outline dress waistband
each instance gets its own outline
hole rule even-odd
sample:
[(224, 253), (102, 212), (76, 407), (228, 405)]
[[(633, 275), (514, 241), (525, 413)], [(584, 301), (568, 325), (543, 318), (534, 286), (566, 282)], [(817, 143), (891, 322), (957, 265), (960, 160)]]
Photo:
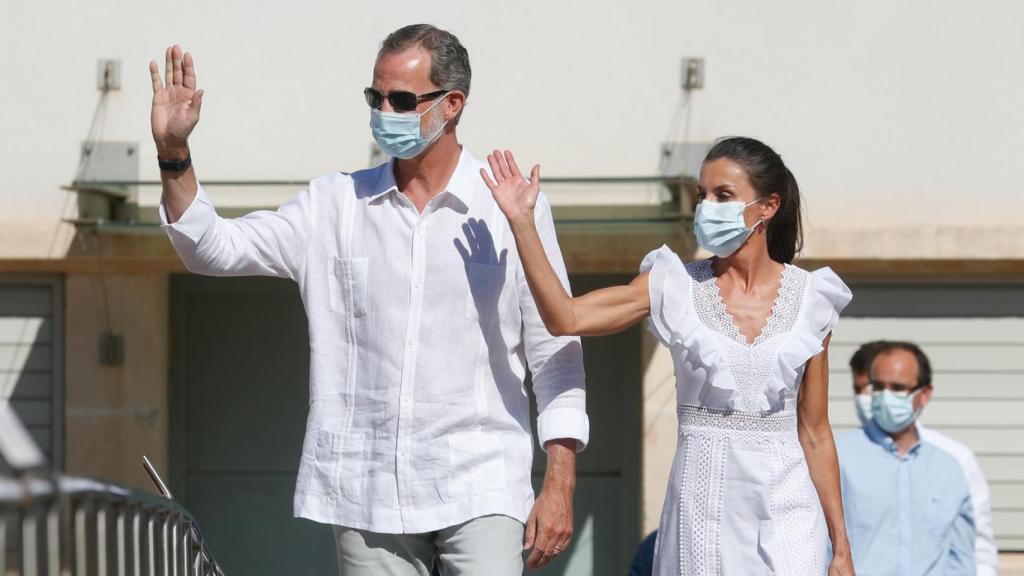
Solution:
[(769, 432), (795, 432), (797, 423), (796, 411), (780, 413), (760, 413), (714, 409), (689, 405), (677, 405), (677, 411), (680, 427), (692, 427), (713, 428), (731, 430)]

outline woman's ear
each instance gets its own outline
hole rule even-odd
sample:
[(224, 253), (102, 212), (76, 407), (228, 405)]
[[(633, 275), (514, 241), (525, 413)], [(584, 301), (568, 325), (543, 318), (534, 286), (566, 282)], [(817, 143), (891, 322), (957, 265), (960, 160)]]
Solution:
[(761, 210), (761, 219), (766, 221), (771, 219), (778, 211), (781, 205), (781, 196), (777, 193), (773, 193), (760, 202)]

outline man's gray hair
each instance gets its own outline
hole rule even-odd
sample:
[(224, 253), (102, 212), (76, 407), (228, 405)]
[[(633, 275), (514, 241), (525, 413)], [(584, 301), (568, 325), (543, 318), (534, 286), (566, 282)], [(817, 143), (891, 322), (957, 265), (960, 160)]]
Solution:
[(415, 46), (421, 46), (431, 54), (430, 80), (441, 89), (448, 90), (458, 89), (468, 96), (471, 82), (471, 68), (467, 51), (454, 34), (428, 24), (417, 24), (403, 27), (388, 35), (382, 43), (377, 58), (378, 59), (387, 54), (399, 53)]

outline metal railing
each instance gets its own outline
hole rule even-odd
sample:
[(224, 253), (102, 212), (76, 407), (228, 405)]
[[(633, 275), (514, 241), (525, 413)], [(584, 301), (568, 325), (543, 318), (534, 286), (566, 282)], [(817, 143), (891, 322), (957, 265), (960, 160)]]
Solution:
[[(0, 576), (129, 576), (224, 576), (222, 571), (212, 557), (192, 516), (173, 499), (95, 480), (43, 473), (47, 462), (7, 400), (0, 399)], [(143, 458), (145, 466), (161, 493), (170, 496), (147, 459)]]
[(121, 486), (88, 479), (53, 476), (46, 478), (0, 478), (0, 575), (47, 576), (73, 575), (78, 576), (222, 576), (223, 572), (212, 557), (192, 516), (175, 501)]

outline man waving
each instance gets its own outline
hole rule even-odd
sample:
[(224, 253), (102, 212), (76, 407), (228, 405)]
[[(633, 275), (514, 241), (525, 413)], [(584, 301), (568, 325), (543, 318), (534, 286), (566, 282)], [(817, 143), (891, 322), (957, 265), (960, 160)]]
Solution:
[[(505, 221), (478, 173), (485, 166), (460, 145), (455, 132), (469, 94), (471, 73), (467, 51), (453, 34), (425, 24), (400, 28), (383, 41), (373, 69), (372, 84), (364, 90), (373, 138), (393, 160), (370, 170), (324, 176), (276, 211), (259, 211), (237, 219), (220, 218), (195, 175), (187, 141), (199, 118), (204, 93), (197, 89), (194, 60), (176, 46), (168, 49), (163, 80), (156, 62), (150, 64), (154, 92), (152, 124), (163, 180), (162, 221), (178, 254), (192, 272), (218, 276), (263, 275), (293, 279), (299, 286), (310, 325), (310, 410), (294, 500), (295, 515), (334, 526), (340, 570), (345, 575), (429, 574), (436, 561), (442, 574), (521, 574), (523, 547), (532, 549), (526, 564), (536, 568), (566, 549), (571, 537), (576, 452), (586, 445), (589, 433), (580, 340), (550, 335), (541, 322)], [(538, 403), (538, 436), (548, 458), (547, 477), (535, 503), (530, 478), (532, 443), (524, 377), (529, 366)], [(549, 257), (567, 286), (567, 276), (557, 244), (549, 205), (542, 199), (536, 218)]]

